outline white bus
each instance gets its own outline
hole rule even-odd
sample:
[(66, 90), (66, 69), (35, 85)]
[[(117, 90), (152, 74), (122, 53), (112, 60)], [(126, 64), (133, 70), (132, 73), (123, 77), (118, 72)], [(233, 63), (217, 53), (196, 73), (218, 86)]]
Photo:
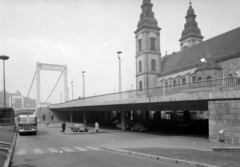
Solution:
[(35, 136), (37, 133), (37, 116), (35, 115), (20, 115), (19, 118), (18, 129), (19, 135), (22, 135), (24, 133), (33, 133)]

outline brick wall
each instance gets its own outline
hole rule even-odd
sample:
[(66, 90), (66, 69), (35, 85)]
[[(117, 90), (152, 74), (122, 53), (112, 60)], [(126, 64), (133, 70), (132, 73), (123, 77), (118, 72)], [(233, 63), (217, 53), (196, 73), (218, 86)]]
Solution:
[(227, 101), (210, 101), (208, 102), (209, 116), (209, 140), (212, 142), (219, 142), (219, 133), (217, 133), (221, 130), (225, 130), (225, 143), (240, 145), (240, 100), (229, 100)]

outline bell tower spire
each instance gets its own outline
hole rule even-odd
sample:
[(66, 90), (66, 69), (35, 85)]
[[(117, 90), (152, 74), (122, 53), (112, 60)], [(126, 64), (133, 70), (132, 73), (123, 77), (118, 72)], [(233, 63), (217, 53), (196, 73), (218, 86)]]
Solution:
[(188, 12), (187, 10), (186, 22), (184, 26), (184, 30), (182, 31), (182, 35), (180, 40), (181, 50), (186, 49), (184, 48), (190, 47), (201, 42), (204, 37), (201, 34), (201, 32), (199, 28), (198, 27), (198, 23), (195, 21), (196, 17), (194, 10), (192, 7), (192, 3), (191, 0), (190, 0), (189, 7)]
[(136, 87), (138, 91), (138, 94), (143, 95), (148, 95), (153, 89), (150, 88), (155, 88), (157, 85), (157, 77), (160, 72), (161, 68), (161, 62), (160, 39), (160, 32), (161, 28), (158, 27), (158, 23), (154, 16), (154, 12), (152, 10), (153, 5), (150, 0), (144, 0), (141, 2), (143, 2), (141, 6), (142, 11), (140, 15), (140, 21), (138, 22), (137, 29), (134, 33), (135, 33), (136, 47)]

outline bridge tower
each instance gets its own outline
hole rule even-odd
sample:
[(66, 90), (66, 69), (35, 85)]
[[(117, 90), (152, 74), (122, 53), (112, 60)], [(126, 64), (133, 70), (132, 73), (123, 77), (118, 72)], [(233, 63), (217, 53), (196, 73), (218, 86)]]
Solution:
[(64, 84), (63, 82), (64, 88), (63, 94), (64, 96), (64, 100), (65, 102), (69, 100), (68, 88), (67, 83), (68, 83), (67, 76), (67, 66), (65, 65), (46, 64), (37, 62), (36, 65), (36, 79), (37, 77), (36, 84), (36, 108), (40, 103), (40, 99), (41, 95), (40, 94), (41, 90), (40, 83), (40, 70), (57, 71), (62, 71), (63, 73), (64, 81), (63, 79)]
[(146, 95), (151, 92), (150, 88), (153, 88), (157, 86), (157, 77), (160, 72), (161, 68), (161, 62), (160, 39), (160, 32), (161, 28), (158, 27), (158, 23), (156, 19), (154, 17), (154, 13), (152, 10), (153, 5), (150, 0), (143, 0), (143, 4), (141, 6), (142, 12), (140, 15), (140, 20), (138, 23), (137, 30), (133, 33), (135, 33), (136, 43), (136, 57), (135, 55), (136, 61), (136, 87), (138, 91), (138, 94), (142, 95), (140, 94)]

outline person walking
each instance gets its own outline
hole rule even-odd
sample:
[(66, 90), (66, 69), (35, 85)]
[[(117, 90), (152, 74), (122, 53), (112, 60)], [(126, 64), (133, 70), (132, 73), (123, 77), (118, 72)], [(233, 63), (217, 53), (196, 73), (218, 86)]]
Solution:
[(99, 125), (97, 121), (95, 124), (95, 131), (98, 132), (99, 130)]
[(62, 132), (65, 133), (65, 131), (66, 125), (64, 121), (62, 124)]

